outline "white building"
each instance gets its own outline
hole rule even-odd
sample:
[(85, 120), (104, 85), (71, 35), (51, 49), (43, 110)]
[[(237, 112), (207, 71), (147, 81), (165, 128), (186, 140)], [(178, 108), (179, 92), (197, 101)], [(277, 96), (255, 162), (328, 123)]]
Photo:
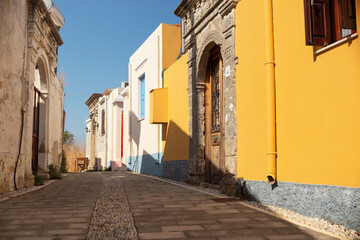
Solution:
[(94, 94), (88, 99), (86, 103), (89, 107), (89, 118), (86, 122), (87, 137), (86, 148), (86, 157), (90, 159), (89, 169), (102, 170), (111, 166), (114, 169), (121, 166), (121, 163), (123, 155), (123, 119), (123, 98), (120, 94), (126, 86), (128, 84), (123, 82), (120, 88), (108, 89), (102, 95)]
[(181, 29), (180, 25), (170, 25), (161, 23), (158, 27), (138, 49), (130, 58), (129, 63), (129, 139), (125, 140), (129, 142), (128, 150), (127, 154), (128, 158), (128, 168), (132, 171), (161, 176), (163, 171), (162, 166), (162, 159), (163, 149), (162, 138), (163, 126), (159, 124), (150, 124), (150, 90), (164, 87), (163, 86), (162, 72), (176, 60), (180, 52), (180, 43)]
[(129, 118), (130, 105), (129, 90), (129, 86), (127, 86), (120, 94), (123, 99), (123, 112), (122, 117), (123, 123), (122, 140), (123, 138), (122, 159), (122, 163), (124, 166), (128, 166), (128, 160), (130, 149), (130, 132), (129, 125), (130, 127)]

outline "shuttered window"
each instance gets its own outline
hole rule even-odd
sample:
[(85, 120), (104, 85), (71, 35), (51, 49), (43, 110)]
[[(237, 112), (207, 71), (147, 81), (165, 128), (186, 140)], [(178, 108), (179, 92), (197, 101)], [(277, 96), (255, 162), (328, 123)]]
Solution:
[(140, 78), (140, 117), (141, 119), (145, 118), (145, 75)]
[(305, 19), (306, 41), (306, 45), (326, 46), (356, 32), (355, 0), (304, 0)]
[(355, 0), (341, 0), (342, 4), (340, 5), (341, 9), (342, 23), (343, 28), (347, 29), (356, 30), (356, 17)]

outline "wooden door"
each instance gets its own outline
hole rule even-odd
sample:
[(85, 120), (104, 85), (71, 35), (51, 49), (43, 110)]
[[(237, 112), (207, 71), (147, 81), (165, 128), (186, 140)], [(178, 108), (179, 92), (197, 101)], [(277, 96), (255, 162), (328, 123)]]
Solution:
[(223, 118), (223, 84), (222, 61), (219, 47), (212, 49), (208, 65), (206, 81), (205, 100), (205, 167), (206, 181), (213, 184), (218, 184), (222, 177), (224, 170), (224, 141)]
[(37, 173), (38, 169), (38, 151), (39, 145), (38, 147), (39, 137), (39, 122), (40, 114), (40, 93), (35, 87), (34, 91), (34, 95), (33, 112), (33, 123), (32, 142), (32, 171)]

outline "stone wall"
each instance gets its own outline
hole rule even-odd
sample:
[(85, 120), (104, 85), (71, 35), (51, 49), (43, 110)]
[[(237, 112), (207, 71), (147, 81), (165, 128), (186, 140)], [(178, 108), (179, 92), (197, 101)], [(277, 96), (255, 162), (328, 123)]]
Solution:
[[(26, 73), (24, 67), (26, 63), (27, 49), (25, 44), (26, 42), (27, 4), (26, 0), (13, 1), (11, 0), (0, 1), (0, 193), (10, 191), (14, 189), (14, 183), (13, 178), (20, 145), (22, 114), (21, 109), (25, 110), (26, 92)], [(25, 186), (25, 175), (31, 175), (28, 166), (29, 158), (22, 147), (17, 169), (17, 179), (18, 187), (21, 188)]]
[(205, 84), (207, 64), (210, 54), (210, 50), (216, 46), (220, 47), (221, 55), (223, 62), (223, 80), (224, 106), (223, 113), (224, 121), (223, 125), (224, 129), (225, 167), (224, 171), (228, 174), (236, 176), (236, 143), (237, 139), (236, 116), (235, 75), (235, 67), (237, 59), (235, 55), (235, 29), (234, 10), (235, 6), (238, 1), (228, 0), (219, 0), (209, 1), (201, 0), (193, 1), (183, 0), (174, 12), (184, 21), (185, 31), (183, 37), (185, 41), (185, 48), (188, 52), (188, 80), (189, 110), (190, 114), (189, 127), (190, 142), (189, 147), (189, 165), (190, 181), (204, 181), (205, 167)]
[(189, 174), (189, 161), (187, 160), (175, 160), (173, 161), (164, 161), (163, 164), (163, 177), (172, 179), (180, 181), (184, 181), (188, 178)]
[(297, 183), (279, 182), (277, 183), (277, 187), (273, 188), (265, 181), (247, 181), (243, 185), (242, 194), (249, 196), (253, 200), (269, 205), (283, 208), (291, 210), (306, 216), (314, 217), (333, 221), (351, 229), (360, 231), (360, 208), (360, 189), (347, 187), (324, 185), (301, 184)]

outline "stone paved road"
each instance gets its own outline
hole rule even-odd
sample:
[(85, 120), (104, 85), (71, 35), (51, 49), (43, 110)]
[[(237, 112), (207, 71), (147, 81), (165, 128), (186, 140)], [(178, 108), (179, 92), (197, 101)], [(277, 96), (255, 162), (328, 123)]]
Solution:
[(125, 190), (127, 194), (130, 206), (138, 233), (140, 239), (181, 239), (226, 240), (234, 239), (249, 240), (312, 239), (331, 240), (335, 238), (307, 229), (299, 227), (270, 215), (253, 209), (243, 205), (238, 202), (217, 202), (213, 196), (193, 190), (177, 186), (151, 178), (127, 173), (122, 173), (126, 176), (123, 178)]
[[(314, 239), (329, 240), (336, 239), (326, 235), (306, 229), (297, 227), (290, 223), (243, 205), (238, 202), (217, 202), (215, 197), (198, 191), (174, 185), (155, 179), (139, 175), (123, 172), (113, 173), (119, 176), (123, 185), (123, 189), (126, 193), (137, 230), (140, 239), (212, 239), (217, 240), (236, 239), (259, 240), (284, 239)], [(0, 239), (35, 239), (39, 240), (46, 239), (56, 240), (79, 239), (85, 239), (87, 234), (92, 214), (103, 180), (103, 173), (78, 173), (67, 175), (64, 179), (51, 184), (39, 190), (16, 197), (0, 203)]]
[(77, 174), (69, 174), (62, 179), (51, 184), (43, 188), (5, 201), (0, 203), (0, 240), (9, 239), (13, 240), (22, 239), (32, 239), (36, 240), (49, 239), (59, 240), (76, 239), (85, 239), (95, 203), (102, 183), (102, 178), (100, 173), (79, 173)]

